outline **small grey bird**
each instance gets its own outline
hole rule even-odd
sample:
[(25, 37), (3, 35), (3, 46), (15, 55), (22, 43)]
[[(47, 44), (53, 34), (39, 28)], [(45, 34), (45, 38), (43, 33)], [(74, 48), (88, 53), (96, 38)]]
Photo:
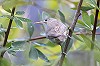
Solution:
[(46, 37), (53, 42), (58, 44), (61, 45), (63, 41), (64, 42), (66, 40), (68, 31), (67, 28), (61, 21), (54, 18), (47, 18), (49, 19), (45, 19), (44, 21), (37, 22), (35, 23), (43, 24), (45, 31)]

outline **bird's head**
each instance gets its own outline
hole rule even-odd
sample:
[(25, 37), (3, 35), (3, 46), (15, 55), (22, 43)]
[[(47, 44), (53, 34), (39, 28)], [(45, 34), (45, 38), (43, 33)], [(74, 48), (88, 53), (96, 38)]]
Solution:
[(54, 18), (49, 18), (42, 21), (38, 22), (35, 22), (35, 24), (48, 24), (46, 25), (52, 24), (56, 21), (58, 20)]
[(55, 22), (58, 22), (57, 19), (53, 18), (49, 18), (42, 21), (38, 22), (35, 22), (35, 24), (42, 24), (44, 27), (46, 29), (50, 27), (55, 26)]

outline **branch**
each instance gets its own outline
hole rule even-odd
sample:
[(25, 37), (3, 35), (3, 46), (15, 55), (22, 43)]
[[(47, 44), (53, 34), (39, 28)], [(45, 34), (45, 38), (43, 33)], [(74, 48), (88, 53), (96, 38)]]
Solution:
[[(35, 37), (33, 38), (28, 40), (28, 41), (32, 41), (41, 39), (45, 39), (47, 37), (45, 36), (37, 36), (39, 37)], [(90, 33), (80, 33), (78, 32), (74, 34), (78, 35), (82, 35), (80, 34), (89, 35), (93, 35)], [(96, 35), (100, 35), (99, 31), (98, 33), (97, 31)]]
[(71, 37), (73, 32), (78, 19), (79, 15), (80, 15), (80, 11), (83, 0), (80, 0), (79, 4), (78, 5), (77, 12), (76, 13), (73, 21), (70, 29), (69, 30), (69, 34), (67, 35), (71, 36), (67, 38), (66, 43), (64, 47), (64, 48), (63, 52), (59, 61), (58, 66), (62, 66), (65, 56), (67, 53), (66, 54), (68, 46), (70, 42), (70, 37)]
[[(11, 27), (13, 19), (10, 19), (8, 27), (6, 32), (5, 35), (3, 46), (4, 48), (6, 45), (7, 41)], [(12, 9), (11, 17), (12, 16), (14, 16), (15, 8), (14, 6)], [(5, 52), (5, 51), (1, 53), (1, 57), (3, 57), (3, 56)]]
[(47, 37), (45, 36), (40, 36), (33, 38), (28, 40), (28, 41), (32, 41), (40, 39), (43, 39)]
[[(96, 29), (98, 17), (99, 10), (97, 8), (96, 10), (95, 18), (94, 22), (94, 26), (92, 32), (92, 40), (94, 43), (95, 39)], [(100, 0), (97, 0), (97, 5), (99, 8), (99, 4)], [(91, 44), (91, 48), (93, 51), (94, 45), (94, 44)]]

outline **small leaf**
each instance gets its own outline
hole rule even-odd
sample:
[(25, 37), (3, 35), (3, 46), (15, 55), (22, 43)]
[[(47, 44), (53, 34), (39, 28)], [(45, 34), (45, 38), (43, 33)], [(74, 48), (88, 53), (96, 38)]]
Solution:
[(38, 52), (39, 58), (41, 58), (43, 60), (47, 62), (49, 62), (48, 58), (43, 54), (40, 50), (36, 49)]
[(35, 46), (31, 46), (29, 54), (29, 57), (35, 60), (39, 59), (38, 58), (38, 52), (36, 48), (33, 47)]
[(78, 20), (78, 23), (83, 26), (86, 26), (87, 27), (82, 20)]
[(80, 35), (83, 39), (85, 44), (90, 48), (91, 47), (91, 43), (92, 43), (90, 39), (88, 39), (90, 38), (82, 34)]
[(32, 22), (28, 23), (27, 22), (27, 27), (30, 38), (31, 38), (32, 34), (33, 36), (34, 28), (34, 24), (33, 26)]
[(25, 41), (17, 41), (12, 43), (13, 47), (18, 48), (16, 47), (21, 47), (27, 42)]
[(91, 28), (91, 21), (90, 17), (87, 12), (82, 12), (82, 18), (85, 23), (88, 27), (89, 28)]
[(51, 47), (55, 47), (56, 45), (54, 42), (48, 41), (47, 45)]
[(36, 42), (34, 42), (32, 43), (40, 46), (47, 46), (47, 45), (42, 43)]
[(87, 11), (95, 8), (91, 6), (82, 6), (81, 9), (83, 11)]
[(67, 53), (69, 51), (73, 44), (73, 39), (71, 39), (69, 44), (67, 48)]
[(94, 15), (92, 14), (90, 16), (92, 26), (94, 23)]
[(4, 18), (5, 17), (11, 19), (13, 19), (13, 16), (7, 15), (3, 15), (1, 16), (0, 17), (0, 18)]
[(75, 6), (74, 8), (70, 8), (73, 10), (77, 10), (77, 8)]
[(73, 37), (78, 40), (82, 42), (84, 41), (77, 36), (78, 35), (73, 34)]
[(91, 6), (96, 8), (99, 9), (95, 1), (96, 0), (84, 0), (87, 4), (91, 5)]
[(17, 17), (20, 21), (25, 22), (33, 22), (29, 19), (21, 17)]
[(7, 50), (8, 53), (14, 55), (12, 56), (16, 56), (16, 51), (20, 50), (19, 49), (13, 48), (12, 47)]
[(12, 43), (13, 42), (10, 42), (6, 44), (6, 46), (7, 48), (11, 47)]
[(22, 15), (26, 12), (22, 11), (18, 11), (17, 10), (16, 15)]
[(7, 32), (6, 31), (6, 29), (2, 28), (0, 28), (0, 34)]
[(23, 25), (21, 21), (15, 17), (14, 16), (14, 20), (17, 26), (17, 27), (22, 29), (23, 27)]
[(65, 20), (65, 16), (64, 15), (59, 9), (58, 11), (60, 16), (60, 20), (64, 23), (67, 22)]
[(4, 6), (6, 5), (2, 5), (2, 8), (6, 11), (10, 13), (11, 13), (11, 10), (7, 7), (6, 6), (8, 5)]

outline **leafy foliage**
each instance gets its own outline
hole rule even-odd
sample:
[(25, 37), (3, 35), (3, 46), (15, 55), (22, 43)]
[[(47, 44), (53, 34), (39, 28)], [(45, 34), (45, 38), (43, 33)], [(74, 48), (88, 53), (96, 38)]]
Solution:
[[(60, 54), (61, 56), (61, 50), (60, 46), (55, 44), (47, 39), (43, 39), (38, 41), (33, 40), (32, 42), (28, 39), (33, 39), (33, 33), (35, 37), (37, 34), (37, 32), (35, 32), (34, 23), (31, 22), (34, 22), (27, 18), (24, 18), (23, 16), (25, 13), (25, 11), (15, 11), (15, 12), (14, 16), (8, 15), (12, 13), (11, 10), (14, 7), (19, 8), (21, 6), (25, 5), (29, 5), (31, 4), (36, 6), (44, 10), (41, 14), (41, 12), (38, 12), (38, 13), (40, 20), (43, 20), (52, 17), (49, 13), (51, 13), (55, 16), (52, 16), (56, 18), (57, 18), (59, 13), (60, 20), (65, 24), (67, 24), (66, 23), (71, 25), (72, 21), (69, 17), (74, 14), (72, 14), (68, 15), (69, 12), (67, 11), (71, 11), (69, 9), (65, 10), (65, 8), (60, 6), (64, 5), (66, 5), (64, 6), (69, 8), (69, 6), (64, 4), (66, 4), (66, 2), (73, 4), (74, 6), (75, 4), (75, 8), (71, 8), (74, 10), (78, 9), (76, 7), (78, 4), (78, 2), (69, 2), (71, 1), (62, 2), (62, 0), (56, 1), (60, 3), (60, 5), (59, 9), (51, 10), (50, 10), (47, 8), (42, 8), (41, 6), (37, 6), (38, 5), (34, 2), (30, 2), (25, 0), (3, 0), (1, 4), (1, 0), (0, 3), (0, 4), (2, 7), (7, 13), (8, 14), (3, 14), (0, 6), (0, 23), (0, 55), (1, 53), (1, 52), (5, 51), (9, 54), (7, 55), (11, 58), (9, 60), (13, 61), (12, 54), (14, 58), (15, 59), (17, 58), (19, 60), (16, 55), (18, 54), (21, 55), (21, 54), (17, 52), (21, 52), (20, 51), (24, 54), (21, 58), (25, 56), (26, 58), (28, 55), (28, 59), (32, 59), (32, 64), (31, 66), (40, 66), (38, 65), (45, 66), (53, 66), (57, 64), (59, 59), (58, 58)], [(63, 66), (67, 66), (66, 65), (70, 66), (74, 66), (75, 63), (78, 66), (76, 62), (72, 63), (71, 59), (72, 60), (75, 59), (76, 56), (78, 56), (76, 60), (77, 62), (78, 58), (80, 58), (84, 59), (83, 56), (82, 52), (84, 52), (84, 54), (90, 52), (90, 55), (88, 55), (89, 58), (93, 58), (95, 61), (96, 62), (100, 63), (100, 45), (98, 40), (99, 40), (98, 36), (96, 36), (96, 40), (94, 43), (91, 36), (93, 28), (94, 22), (94, 10), (96, 9), (100, 10), (96, 3), (96, 0), (84, 0), (84, 2), (81, 8), (81, 12), (82, 12), (78, 21), (78, 24), (82, 26), (76, 26), (78, 29), (75, 30), (81, 29), (79, 28), (85, 28), (86, 32), (85, 33), (79, 32), (77, 32), (81, 34), (77, 35), (75, 34), (76, 32), (73, 34), (71, 39), (70, 44), (69, 44), (67, 49), (68, 53), (67, 57), (70, 57), (70, 60), (69, 58), (65, 58)], [(18, 37), (16, 36), (21, 36), (19, 37), (23, 39), (22, 40), (18, 38), (19, 39), (14, 38), (14, 39), (9, 38), (8, 37), (7, 42), (5, 47), (2, 47), (3, 41), (4, 43), (5, 36), (7, 29), (5, 24), (8, 24), (9, 20), (10, 19), (14, 21), (12, 25), (10, 32), (9, 37), (13, 36)], [(9, 62), (7, 59), (3, 58), (0, 57), (0, 66), (11, 66), (11, 65), (16, 63), (13, 62)], [(93, 45), (95, 46), (93, 50), (90, 50), (90, 49)], [(46, 62), (50, 62), (52, 63), (47, 63), (41, 62), (42, 60)], [(26, 35), (26, 31), (29, 35), (29, 36), (24, 35), (24, 32)], [(98, 23), (97, 27), (100, 26), (99, 21), (98, 19)], [(92, 55), (95, 57), (91, 57), (91, 51), (93, 51)], [(30, 60), (27, 60), (27, 63), (29, 64)], [(65, 11), (66, 11), (66, 13), (64, 12), (63, 14), (62, 10)], [(11, 29), (16, 26), (18, 26), (14, 29)], [(30, 48), (26, 45), (27, 44), (29, 44)], [(18, 34), (15, 32), (19, 32), (17, 31), (21, 32)], [(12, 33), (16, 33), (17, 34), (12, 35)], [(75, 53), (75, 49), (77, 51), (78, 49), (78, 54), (76, 51)], [(67, 18), (65, 20), (65, 17), (67, 17)], [(48, 0), (46, 1), (50, 2)], [(53, 14), (53, 13), (57, 13), (55, 14)], [(68, 18), (67, 22), (66, 20)], [(63, 43), (66, 44), (66, 42)], [(73, 54), (74, 52), (75, 54), (75, 55)], [(38, 63), (37, 64), (37, 65), (34, 64)], [(30, 66), (31, 65), (27, 65), (28, 66)], [(47, 59), (49, 58), (50, 60)], [(89, 10), (89, 14), (88, 12)], [(43, 36), (45, 36), (44, 34)], [(80, 55), (81, 53), (81, 57)], [(17, 60), (13, 60), (15, 61)], [(84, 5), (85, 4), (87, 5)], [(19, 28), (21, 29), (18, 29)], [(28, 30), (25, 30), (26, 29)], [(84, 35), (85, 34), (87, 35)], [(30, 38), (27, 38), (28, 37)], [(71, 56), (68, 56), (69, 55)]]
[(31, 46), (29, 54), (29, 57), (35, 60), (39, 59), (38, 58), (38, 51), (35, 49), (37, 48), (35, 48), (32, 46)]
[(22, 11), (18, 11), (17, 10), (16, 15), (22, 15), (26, 12)]
[(31, 46), (29, 54), (29, 57), (35, 60), (39, 59), (38, 58), (38, 57), (47, 62), (49, 62), (48, 58), (39, 50), (35, 48), (33, 47), (35, 46)]
[(59, 9), (58, 11), (60, 16), (60, 20), (64, 23), (67, 22), (65, 20), (65, 16), (64, 15)]
[(32, 22), (28, 23), (27, 24), (28, 29), (27, 27), (28, 31), (30, 37), (30, 39), (33, 34), (34, 30), (34, 26)]

